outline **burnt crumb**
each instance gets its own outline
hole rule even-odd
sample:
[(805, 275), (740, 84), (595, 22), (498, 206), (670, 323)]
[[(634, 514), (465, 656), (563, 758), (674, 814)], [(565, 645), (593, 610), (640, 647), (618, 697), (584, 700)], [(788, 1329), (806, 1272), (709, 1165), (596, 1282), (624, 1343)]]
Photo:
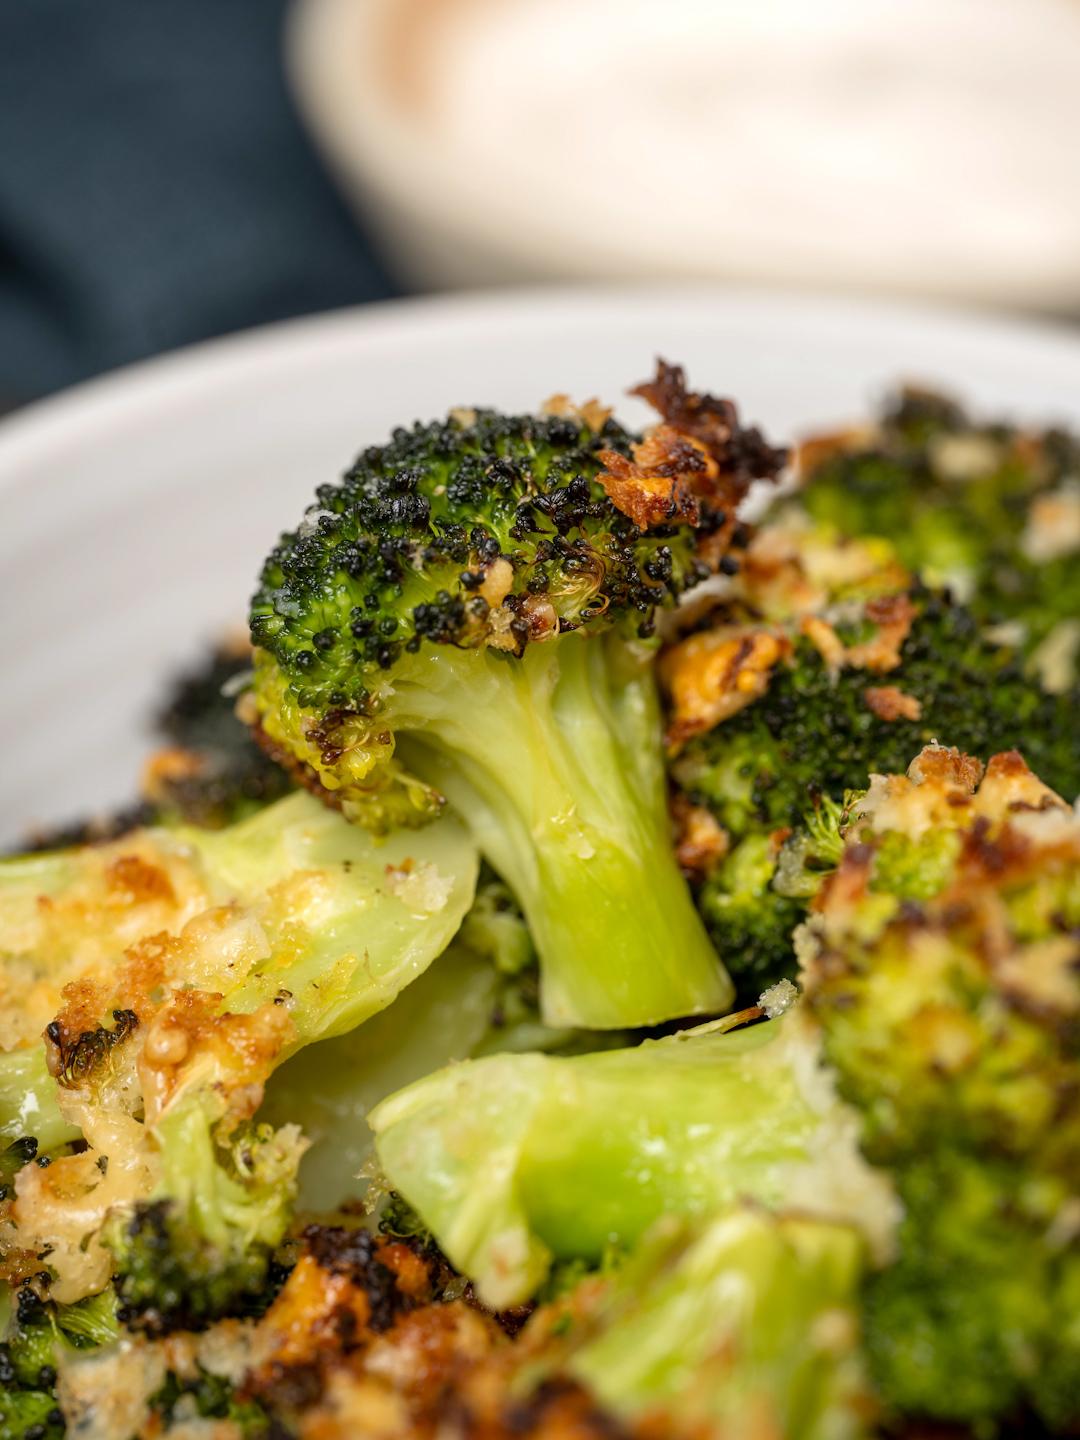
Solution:
[(45, 1037), (53, 1052), (49, 1064), (60, 1084), (68, 1088), (76, 1088), (87, 1080), (135, 1030), (139, 1024), (137, 1014), (131, 1009), (117, 1009), (112, 1012), (113, 1028), (102, 1025), (93, 1030), (81, 1033), (72, 1041), (61, 1022), (54, 1020), (46, 1026)]
[(303, 1236), (308, 1252), (322, 1268), (333, 1274), (346, 1277), (367, 1295), (370, 1313), (369, 1325), (374, 1332), (382, 1332), (390, 1328), (397, 1314), (412, 1307), (415, 1302), (400, 1292), (393, 1272), (376, 1257), (380, 1239), (367, 1230), (314, 1224), (304, 1228)]

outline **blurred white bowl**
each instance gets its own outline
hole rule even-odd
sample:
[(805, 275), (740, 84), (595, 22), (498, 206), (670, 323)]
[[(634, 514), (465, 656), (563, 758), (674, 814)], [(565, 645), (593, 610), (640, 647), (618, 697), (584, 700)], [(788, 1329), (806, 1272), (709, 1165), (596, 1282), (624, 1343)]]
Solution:
[(1080, 188), (1075, 183), (1075, 142), (1080, 130), (1080, 4), (1072, 0), (752, 0), (297, 0), (288, 33), (288, 59), (298, 101), (349, 199), (380, 234), (398, 273), (420, 285), (487, 284), (538, 278), (717, 278), (893, 291), (1060, 309), (1080, 304)]
[(0, 846), (17, 842), (27, 829), (115, 806), (131, 798), (149, 740), (146, 721), (170, 677), (225, 628), (242, 624), (257, 568), (279, 531), (295, 523), (317, 484), (337, 477), (362, 446), (385, 438), (394, 425), (475, 403), (527, 410), (558, 389), (582, 399), (598, 394), (635, 425), (648, 415), (640, 400), (619, 401), (626, 386), (650, 374), (657, 352), (686, 365), (693, 383), (738, 398), (743, 414), (780, 440), (858, 416), (881, 388), (902, 376), (946, 383), (991, 412), (1080, 424), (1080, 340), (1054, 330), (910, 309), (695, 289), (464, 296), (378, 306), (270, 328), (146, 363), (34, 407), (0, 423)]

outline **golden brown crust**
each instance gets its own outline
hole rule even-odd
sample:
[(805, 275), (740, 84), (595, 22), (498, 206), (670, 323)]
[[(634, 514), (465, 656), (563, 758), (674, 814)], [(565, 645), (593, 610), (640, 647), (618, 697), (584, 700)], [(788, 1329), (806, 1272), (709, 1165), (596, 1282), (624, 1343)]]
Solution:
[(879, 718), (888, 722), (904, 719), (915, 722), (921, 718), (922, 706), (918, 698), (903, 691), (895, 686), (867, 687), (862, 694), (868, 708)]
[(597, 477), (612, 505), (630, 517), (642, 532), (664, 524), (683, 522), (695, 527), (701, 519), (701, 496), (707, 495), (718, 474), (717, 466), (703, 446), (666, 424), (657, 427), (641, 442), (632, 447), (632, 460), (613, 450), (599, 451), (598, 458), (607, 469)]
[(673, 753), (695, 735), (705, 732), (764, 695), (775, 666), (792, 652), (790, 643), (783, 635), (765, 627), (725, 626), (693, 634), (671, 647), (662, 655), (659, 665), (660, 680), (668, 701), (669, 715), (666, 742)]
[(870, 639), (847, 646), (840, 638), (833, 626), (820, 616), (805, 616), (801, 623), (802, 631), (818, 650), (828, 668), (837, 672), (845, 666), (885, 674), (900, 665), (902, 647), (909, 634), (918, 610), (905, 592), (874, 598), (866, 604), (865, 616), (875, 627), (875, 633)]
[(683, 792), (676, 792), (671, 799), (671, 813), (676, 829), (676, 856), (683, 873), (695, 880), (703, 880), (713, 873), (728, 852), (730, 846), (729, 835), (706, 807), (694, 805)]
[(675, 522), (704, 526), (703, 556), (714, 567), (728, 547), (736, 509), (755, 479), (775, 479), (787, 461), (787, 451), (769, 446), (756, 428), (741, 427), (736, 408), (731, 401), (687, 390), (683, 370), (658, 359), (655, 377), (630, 391), (645, 400), (661, 415), (661, 422), (632, 448), (631, 460), (613, 449), (598, 452), (606, 471), (598, 477), (612, 503), (643, 530)]

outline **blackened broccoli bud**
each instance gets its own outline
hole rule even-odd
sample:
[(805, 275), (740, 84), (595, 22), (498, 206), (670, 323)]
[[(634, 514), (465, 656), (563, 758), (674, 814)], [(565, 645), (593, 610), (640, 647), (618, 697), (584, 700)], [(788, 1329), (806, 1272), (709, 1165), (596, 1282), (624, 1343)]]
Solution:
[(374, 829), (425, 822), (448, 799), (471, 827), (485, 855), (519, 896), (542, 959), (545, 1015), (555, 1023), (618, 1028), (723, 1008), (731, 995), (674, 864), (663, 801), (662, 765), (649, 645), (656, 613), (718, 567), (730, 539), (737, 505), (753, 478), (774, 477), (785, 456), (740, 425), (732, 403), (688, 393), (680, 370), (662, 364), (655, 382), (642, 390), (664, 420), (639, 441), (593, 405), (535, 416), (471, 411), (395, 433), (387, 445), (366, 450), (338, 486), (323, 486), (296, 532), (284, 536), (267, 561), (251, 609), (258, 733), (309, 785), (322, 787), (349, 817)]
[(107, 1064), (114, 1050), (125, 1042), (138, 1026), (138, 1016), (131, 1009), (117, 1009), (112, 1012), (113, 1027), (101, 1025), (72, 1037), (68, 1035), (60, 1021), (51, 1021), (46, 1028), (45, 1034), (51, 1069), (62, 1086), (76, 1088), (85, 1083), (88, 1078)]
[[(170, 747), (152, 757), (144, 774), (144, 788), (153, 814), (168, 821), (175, 819), (215, 829), (241, 819), (286, 794), (292, 786), (288, 775), (255, 743), (248, 727), (236, 716), (235, 685), (251, 667), (251, 654), (247, 645), (220, 644), (200, 665), (179, 678), (157, 717), (157, 729)], [(316, 650), (333, 643), (336, 633), (330, 629), (312, 637)]]
[(265, 1312), (283, 1278), (275, 1265), (271, 1247), (255, 1242), (244, 1249), (236, 1248), (224, 1263), (220, 1251), (180, 1217), (169, 1200), (141, 1204), (113, 1243), (118, 1266), (114, 1282), (118, 1301), (117, 1318), (128, 1329), (157, 1338), (178, 1331), (200, 1330), (223, 1316), (254, 1316)]

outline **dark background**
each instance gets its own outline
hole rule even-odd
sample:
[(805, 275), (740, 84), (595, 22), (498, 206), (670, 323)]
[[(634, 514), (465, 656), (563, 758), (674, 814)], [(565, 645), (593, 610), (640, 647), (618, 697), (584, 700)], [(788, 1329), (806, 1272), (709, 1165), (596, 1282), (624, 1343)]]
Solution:
[(9, 0), (0, 10), (0, 408), (9, 408), (104, 370), (183, 344), (263, 322), (396, 294), (387, 271), (333, 191), (291, 107), (282, 73), (281, 32), (287, 0)]

